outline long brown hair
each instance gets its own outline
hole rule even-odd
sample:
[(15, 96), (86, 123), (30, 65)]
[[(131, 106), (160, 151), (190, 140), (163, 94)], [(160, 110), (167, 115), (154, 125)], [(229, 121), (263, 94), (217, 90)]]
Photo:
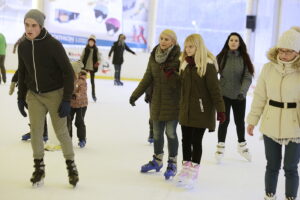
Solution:
[(228, 43), (231, 36), (237, 36), (239, 39), (239, 46), (237, 50), (239, 51), (243, 59), (244, 63), (247, 67), (250, 74), (253, 75), (254, 73), (254, 67), (247, 51), (246, 45), (242, 38), (238, 33), (234, 32), (232, 32), (228, 37), (221, 51), (217, 56), (217, 61), (219, 65), (220, 71), (220, 72), (224, 69), (226, 62), (227, 58), (227, 54), (229, 50), (229, 48)]

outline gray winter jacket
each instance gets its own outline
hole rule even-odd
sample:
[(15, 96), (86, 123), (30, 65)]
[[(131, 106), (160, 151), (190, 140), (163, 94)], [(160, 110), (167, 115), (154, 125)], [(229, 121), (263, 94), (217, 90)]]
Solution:
[(227, 57), (225, 65), (223, 69), (220, 73), (220, 83), (221, 91), (222, 95), (231, 99), (237, 99), (238, 94), (243, 94), (243, 97), (246, 97), (249, 88), (252, 82), (252, 76), (249, 72), (247, 66), (246, 67), (244, 63), (242, 57), (238, 51), (229, 51), (227, 55)]

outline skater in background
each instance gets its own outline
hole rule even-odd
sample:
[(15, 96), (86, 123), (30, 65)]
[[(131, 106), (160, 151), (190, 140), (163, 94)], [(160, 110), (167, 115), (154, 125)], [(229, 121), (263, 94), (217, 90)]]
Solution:
[(87, 108), (88, 103), (87, 90), (87, 84), (86, 79), (87, 73), (85, 70), (81, 70), (82, 66), (83, 68), (83, 63), (79, 60), (80, 61), (72, 62), (72, 66), (74, 70), (76, 76), (74, 86), (74, 90), (71, 101), (71, 110), (70, 115), (68, 118), (68, 126), (70, 135), (72, 138), (72, 122), (74, 118), (75, 114), (76, 115), (75, 120), (75, 125), (77, 129), (77, 136), (79, 140), (78, 144), (80, 148), (81, 148), (85, 147), (86, 143), (86, 126), (84, 120), (85, 115)]
[(38, 186), (42, 183), (45, 176), (44, 151), (44, 146), (42, 138), (44, 126), (44, 121), (47, 113), (49, 112), (56, 135), (61, 145), (64, 157), (66, 161), (70, 185), (76, 186), (79, 179), (77, 169), (74, 160), (74, 154), (72, 142), (67, 127), (67, 117), (71, 109), (70, 102), (74, 86), (74, 72), (62, 44), (49, 34), (47, 30), (43, 27), (45, 18), (45, 14), (36, 9), (31, 9), (26, 13), (24, 18), (25, 32), (26, 39), (19, 44), (18, 51), (18, 106), (21, 114), (26, 118), (25, 108), (28, 108), (29, 117), (31, 126), (31, 145), (33, 150), (34, 166), (35, 169), (30, 180), (34, 186)]
[(135, 102), (146, 90), (149, 86), (153, 85), (153, 91), (151, 101), (151, 108), (150, 117), (153, 122), (154, 144), (154, 151), (153, 160), (141, 167), (141, 172), (145, 173), (151, 170), (155, 170), (158, 172), (163, 167), (164, 143), (164, 133), (165, 131), (168, 141), (168, 164), (164, 175), (166, 179), (176, 176), (177, 170), (178, 140), (176, 130), (178, 121), (180, 90), (180, 82), (178, 73), (179, 65), (180, 48), (177, 42), (177, 37), (174, 31), (167, 29), (162, 31), (159, 38), (159, 44), (155, 47), (151, 53), (146, 71), (142, 80), (132, 94), (130, 98), (130, 104), (135, 107)]
[(221, 91), (225, 104), (226, 115), (226, 119), (224, 123), (219, 123), (218, 134), (218, 140), (217, 149), (215, 155), (216, 160), (219, 164), (224, 155), (225, 147), (225, 141), (227, 133), (227, 129), (230, 121), (230, 111), (232, 107), (234, 117), (234, 121), (236, 126), (236, 130), (238, 138), (238, 143), (237, 147), (239, 154), (249, 161), (251, 161), (251, 155), (247, 146), (245, 138), (245, 121), (246, 99), (247, 93), (252, 81), (252, 79), (254, 72), (254, 68), (249, 56), (247, 50), (246, 46), (241, 36), (237, 33), (233, 31), (228, 37), (221, 51), (217, 56), (218, 64), (220, 68), (220, 83)]
[[(153, 91), (153, 87), (152, 85), (150, 86), (146, 89), (145, 95), (145, 99), (144, 97), (145, 102), (149, 104), (149, 110), (151, 113), (151, 100)], [(147, 140), (151, 145), (154, 141), (153, 134), (153, 120), (152, 122), (151, 118), (149, 118), (149, 135)]]
[(122, 86), (123, 84), (124, 83), (119, 80), (121, 80), (120, 76), (121, 72), (121, 67), (123, 63), (124, 59), (123, 54), (124, 54), (124, 50), (128, 51), (133, 54), (135, 55), (136, 53), (129, 48), (125, 42), (126, 37), (124, 34), (120, 34), (118, 38), (118, 41), (114, 42), (109, 52), (109, 60), (113, 52), (113, 58), (112, 62), (114, 66), (115, 70), (114, 79), (114, 85)]
[(251, 109), (247, 117), (248, 126), (247, 131), (249, 135), (253, 136), (253, 132), (254, 128), (258, 123), (261, 117), (260, 131), (263, 135), (265, 150), (265, 154), (267, 162), (265, 174), (265, 200), (275, 200), (279, 171), (281, 167), (282, 157), (283, 159), (283, 167), (285, 174), (285, 192), (286, 200), (295, 200), (298, 193), (299, 182), (298, 167), (300, 156), (300, 136), (299, 117), (300, 87), (299, 83), (300, 77), (300, 27), (293, 27), (282, 34), (276, 46), (270, 49), (267, 56), (270, 61), (263, 66), (255, 88)]
[(83, 69), (89, 72), (90, 74), (90, 78), (92, 90), (92, 97), (95, 103), (97, 100), (97, 99), (95, 91), (95, 84), (94, 80), (95, 78), (95, 74), (98, 70), (98, 68), (101, 62), (101, 55), (99, 50), (96, 45), (96, 39), (95, 35), (91, 35), (88, 39), (87, 45), (86, 46), (81, 55), (80, 59), (83, 63), (84, 65)]
[(0, 34), (0, 69), (1, 73), (0, 78), (0, 85), (1, 83), (1, 82), (6, 83), (6, 71), (5, 67), (4, 63), (5, 64), (6, 48), (7, 46), (5, 37), (1, 32)]
[(220, 90), (217, 74), (218, 68), (216, 59), (210, 51), (206, 47), (202, 38), (199, 34), (192, 34), (185, 39), (184, 46), (184, 51), (181, 60), (180, 70), (181, 88), (181, 92), (179, 118), (179, 122), (181, 126), (182, 134), (182, 145), (183, 157), (182, 168), (178, 176), (178, 181), (182, 184), (187, 184), (191, 186), (197, 179), (199, 171), (202, 154), (202, 141), (206, 128), (210, 132), (215, 131), (216, 121), (215, 116), (217, 111), (217, 118), (222, 124), (225, 120), (225, 107)]

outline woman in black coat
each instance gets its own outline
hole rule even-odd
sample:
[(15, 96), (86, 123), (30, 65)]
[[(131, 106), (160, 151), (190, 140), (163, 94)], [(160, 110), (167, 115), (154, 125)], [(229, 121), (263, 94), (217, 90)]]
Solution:
[(135, 55), (136, 53), (129, 48), (125, 42), (126, 37), (124, 34), (120, 34), (118, 38), (118, 41), (114, 42), (113, 45), (110, 50), (109, 55), (109, 60), (113, 52), (113, 59), (112, 63), (114, 64), (115, 72), (114, 79), (115, 77), (114, 84), (115, 85), (123, 85), (123, 82), (120, 81), (121, 65), (123, 64), (124, 58), (123, 59), (124, 50), (126, 50)]

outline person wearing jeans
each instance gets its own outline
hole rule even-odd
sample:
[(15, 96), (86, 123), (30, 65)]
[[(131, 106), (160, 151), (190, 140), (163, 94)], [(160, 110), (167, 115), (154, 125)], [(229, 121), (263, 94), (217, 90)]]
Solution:
[[(263, 136), (265, 147), (265, 151), (267, 162), (265, 177), (265, 185), (267, 194), (276, 194), (276, 190), (277, 186), (279, 171), (281, 167), (282, 157), (282, 149), (283, 151), (282, 145), (277, 143), (267, 136), (265, 135)], [(296, 197), (298, 189), (299, 181), (298, 170), (297, 166), (299, 162), (300, 154), (300, 143), (290, 142), (285, 146), (283, 165), (283, 168), (285, 172), (286, 182), (286, 197)]]
[(129, 101), (132, 106), (135, 106), (135, 102), (152, 84), (153, 90), (151, 97), (150, 118), (153, 122), (154, 146), (154, 151), (153, 160), (141, 167), (141, 172), (145, 173), (152, 170), (160, 171), (163, 166), (163, 155), (164, 133), (165, 131), (168, 139), (168, 165), (164, 175), (166, 180), (175, 176), (177, 172), (177, 160), (178, 142), (176, 129), (178, 121), (180, 90), (180, 81), (178, 73), (179, 65), (180, 48), (177, 42), (177, 38), (175, 32), (169, 29), (165, 29), (160, 35), (159, 44), (155, 47), (151, 53), (146, 71), (142, 80), (132, 94)]
[[(299, 183), (298, 167), (300, 156), (300, 124), (299, 117), (300, 87), (299, 83), (300, 77), (300, 27), (292, 27), (281, 35), (275, 47), (270, 49), (267, 55), (270, 62), (264, 65), (259, 76), (254, 93), (254, 96), (250, 111), (247, 117), (247, 131), (249, 135), (253, 136), (254, 127), (257, 125), (261, 117), (260, 132), (263, 133), (266, 161), (267, 161), (265, 175), (265, 200), (275, 200), (279, 171), (283, 159), (283, 167), (285, 174), (285, 192), (286, 200), (292, 200), (296, 199), (298, 191)], [(285, 149), (284, 154), (281, 150)]]
[(164, 147), (164, 132), (165, 132), (167, 137), (168, 143), (168, 147), (169, 157), (171, 157), (173, 158), (177, 156), (178, 150), (178, 140), (176, 130), (178, 122), (177, 120), (174, 120), (170, 121), (153, 121), (154, 137), (154, 147), (154, 151), (155, 155), (159, 155), (164, 153), (163, 149)]

